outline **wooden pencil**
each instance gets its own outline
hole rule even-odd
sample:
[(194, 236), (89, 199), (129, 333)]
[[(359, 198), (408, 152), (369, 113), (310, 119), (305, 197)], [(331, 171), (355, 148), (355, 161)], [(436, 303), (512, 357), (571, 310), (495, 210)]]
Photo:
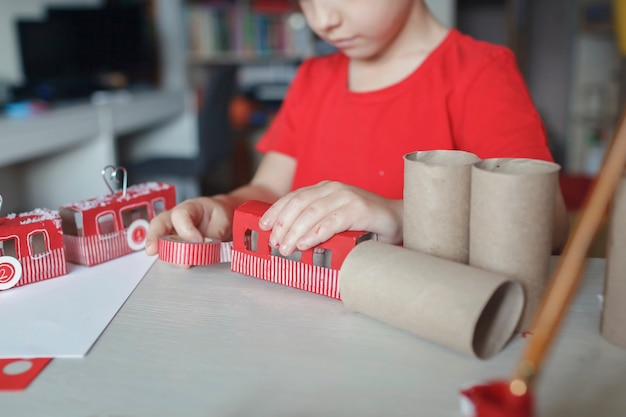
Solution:
[(553, 274), (545, 295), (531, 327), (532, 333), (514, 370), (514, 374), (509, 385), (512, 392), (517, 395), (523, 395), (532, 388), (532, 384), (551, 345), (558, 332), (561, 323), (570, 303), (578, 288), (585, 265), (588, 250), (608, 208), (626, 165), (626, 110), (622, 115), (618, 128), (605, 154), (604, 160), (591, 190), (587, 195), (580, 214), (571, 233)]

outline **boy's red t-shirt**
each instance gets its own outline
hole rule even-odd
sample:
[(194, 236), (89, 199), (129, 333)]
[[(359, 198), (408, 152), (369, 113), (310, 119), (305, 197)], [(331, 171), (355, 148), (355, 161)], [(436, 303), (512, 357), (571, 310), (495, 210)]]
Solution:
[(552, 161), (543, 125), (531, 99), (512, 52), (507, 48), (475, 40), (452, 28), (444, 40), (413, 73), (399, 83), (377, 91), (357, 93), (348, 90), (348, 58), (340, 53), (308, 59), (300, 66), (281, 107), (270, 127), (256, 147), (261, 152), (275, 151), (296, 158), (297, 166), (292, 189), (315, 184), (323, 180), (334, 180), (357, 186), (388, 198), (401, 199), (403, 194), (404, 168), (403, 155), (414, 151), (455, 149), (472, 152), (482, 159), (497, 157), (533, 158)]

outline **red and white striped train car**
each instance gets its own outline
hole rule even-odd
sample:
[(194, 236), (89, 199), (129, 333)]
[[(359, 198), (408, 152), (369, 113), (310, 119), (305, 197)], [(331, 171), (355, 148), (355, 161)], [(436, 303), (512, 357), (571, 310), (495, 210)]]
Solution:
[(38, 209), (33, 211), (19, 214), (13, 214), (0, 218), (0, 291), (64, 275), (67, 273), (65, 254), (61, 225), (61, 218), (56, 211), (44, 209)]
[(171, 209), (176, 203), (175, 187), (171, 184), (156, 182), (149, 182), (128, 187), (125, 191), (84, 200), (77, 203), (62, 206), (58, 209), (62, 220), (63, 239), (65, 244), (67, 261), (90, 266), (105, 262), (144, 248), (149, 221), (160, 212)]
[(358, 243), (373, 238), (370, 232), (348, 231), (337, 234), (325, 242), (311, 249), (303, 251), (297, 251), (287, 259), (279, 254), (276, 248), (272, 248), (269, 243), (270, 231), (263, 231), (258, 228), (259, 219), (271, 205), (258, 201), (249, 201), (237, 208), (234, 214), (233, 225), (233, 244), (231, 270), (236, 272), (292, 287), (339, 299), (338, 280), (338, 272), (347, 255)]

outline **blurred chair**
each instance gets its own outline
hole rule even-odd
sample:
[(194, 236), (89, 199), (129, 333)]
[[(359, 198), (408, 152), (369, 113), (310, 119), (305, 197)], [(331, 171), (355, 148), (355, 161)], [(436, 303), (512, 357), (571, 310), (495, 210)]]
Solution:
[(135, 183), (147, 180), (160, 180), (170, 182), (177, 186), (178, 201), (199, 195), (206, 191), (205, 186), (207, 179), (212, 171), (221, 164), (230, 159), (234, 148), (234, 132), (229, 119), (229, 110), (230, 102), (236, 91), (237, 85), (237, 65), (218, 65), (211, 73), (201, 99), (198, 114), (198, 151), (195, 157), (179, 157), (157, 156), (124, 165), (128, 172), (128, 176)]

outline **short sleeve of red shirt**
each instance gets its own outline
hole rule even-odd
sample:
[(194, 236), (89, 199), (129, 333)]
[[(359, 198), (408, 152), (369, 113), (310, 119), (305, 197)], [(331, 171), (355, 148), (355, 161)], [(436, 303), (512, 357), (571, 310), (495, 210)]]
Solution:
[(518, 69), (513, 53), (506, 48), (475, 40), (452, 29), (444, 40), (415, 71), (396, 84), (376, 91), (355, 93), (348, 89), (348, 58), (339, 53), (307, 60), (301, 65), (280, 109), (268, 130), (257, 146), (260, 152), (275, 151), (292, 157), (298, 162), (292, 186), (293, 190), (324, 180), (342, 181), (389, 198), (403, 198), (403, 156), (413, 151), (455, 149), (475, 153), (479, 158), (512, 157), (552, 160), (543, 126)]

